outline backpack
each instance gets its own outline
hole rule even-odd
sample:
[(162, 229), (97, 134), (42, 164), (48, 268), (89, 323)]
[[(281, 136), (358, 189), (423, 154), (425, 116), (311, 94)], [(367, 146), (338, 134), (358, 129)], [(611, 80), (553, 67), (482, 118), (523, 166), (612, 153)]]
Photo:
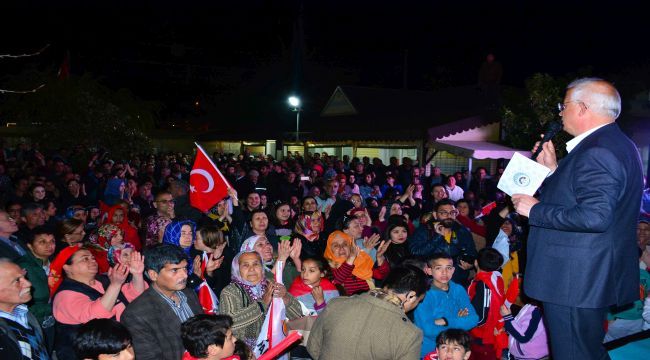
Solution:
[[(511, 354), (517, 359), (539, 359), (549, 355), (548, 339), (543, 319), (540, 319), (537, 329), (530, 340), (525, 343), (521, 343), (512, 336), (509, 337), (509, 349)], [(528, 328), (533, 312), (537, 307), (527, 303), (520, 311), (516, 317), (512, 320), (511, 324), (520, 334), (524, 334)]]

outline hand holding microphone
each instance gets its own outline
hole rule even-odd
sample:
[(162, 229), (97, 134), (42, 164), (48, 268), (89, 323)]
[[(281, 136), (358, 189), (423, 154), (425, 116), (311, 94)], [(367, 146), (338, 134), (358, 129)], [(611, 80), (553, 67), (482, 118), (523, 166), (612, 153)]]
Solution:
[(551, 140), (562, 128), (562, 124), (557, 122), (551, 122), (548, 127), (547, 131), (542, 136), (542, 140), (537, 142), (532, 151), (534, 152), (530, 159), (536, 160), (540, 164), (547, 167), (553, 172), (557, 167), (557, 160), (554, 146)]

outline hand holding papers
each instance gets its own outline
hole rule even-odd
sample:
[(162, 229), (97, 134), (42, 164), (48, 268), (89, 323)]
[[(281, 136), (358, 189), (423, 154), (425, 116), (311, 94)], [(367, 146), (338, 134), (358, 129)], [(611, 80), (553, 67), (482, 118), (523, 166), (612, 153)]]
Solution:
[(533, 196), (544, 180), (550, 172), (550, 169), (516, 152), (503, 173), (497, 186), (502, 191), (511, 196), (514, 194), (524, 194)]

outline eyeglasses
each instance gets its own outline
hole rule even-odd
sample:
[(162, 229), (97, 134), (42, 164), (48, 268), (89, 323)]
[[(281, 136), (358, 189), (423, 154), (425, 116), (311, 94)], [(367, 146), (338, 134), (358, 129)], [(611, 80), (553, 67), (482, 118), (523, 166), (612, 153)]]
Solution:
[(454, 210), (450, 211), (437, 211), (437, 214), (444, 216), (448, 216), (449, 215), (454, 216), (458, 215), (458, 211), (457, 210)]
[(173, 200), (164, 200), (154, 201), (158, 203), (169, 204), (174, 204), (175, 202), (175, 200), (171, 199)]
[(582, 106), (586, 109), (588, 109), (588, 105), (584, 102), (579, 100), (572, 100), (565, 103), (558, 103), (557, 105), (559, 113), (561, 113), (569, 106), (567, 105), (573, 102), (574, 103), (582, 104)]

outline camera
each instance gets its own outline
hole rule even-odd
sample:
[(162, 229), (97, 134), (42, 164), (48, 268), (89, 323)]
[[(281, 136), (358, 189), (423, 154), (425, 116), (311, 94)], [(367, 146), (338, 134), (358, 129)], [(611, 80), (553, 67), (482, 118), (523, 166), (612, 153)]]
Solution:
[(475, 257), (470, 255), (465, 252), (464, 252), (460, 254), (462, 255), (457, 256), (459, 261), (463, 261), (465, 262), (473, 265), (476, 259)]

